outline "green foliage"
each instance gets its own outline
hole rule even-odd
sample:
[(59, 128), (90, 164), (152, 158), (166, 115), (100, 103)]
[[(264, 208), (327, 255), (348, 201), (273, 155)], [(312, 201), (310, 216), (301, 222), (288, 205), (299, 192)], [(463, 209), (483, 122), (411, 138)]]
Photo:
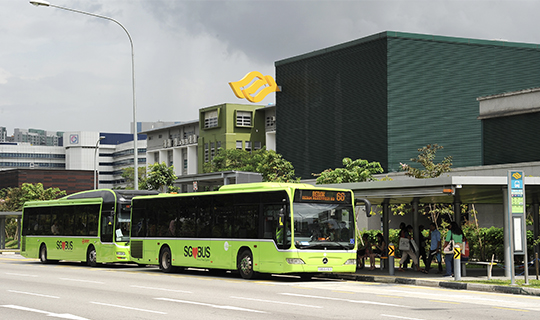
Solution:
[(256, 172), (261, 174), (263, 181), (282, 182), (299, 182), (300, 179), (295, 177), (295, 173), (294, 168), (290, 162), (286, 160), (279, 154), (272, 150), (263, 149), (250, 152), (238, 149), (224, 149), (220, 148), (217, 153), (211, 161), (204, 164), (203, 171), (206, 173), (224, 171), (235, 171)]
[[(66, 191), (62, 191), (58, 188), (51, 188), (45, 189), (41, 183), (35, 184), (23, 183), (21, 187), (4, 189), (0, 191), (0, 211), (4, 211), (13, 212), (22, 211), (25, 202), (39, 200), (53, 200), (66, 195)], [(7, 238), (12, 238), (18, 241), (17, 237), (18, 233), (17, 228), (17, 219), (11, 218), (6, 219), (6, 226), (5, 230)]]
[(428, 144), (427, 146), (417, 149), (421, 153), (415, 158), (411, 158), (410, 161), (418, 163), (424, 168), (422, 169), (415, 168), (406, 164), (400, 163), (402, 171), (405, 171), (407, 176), (410, 176), (421, 179), (439, 177), (443, 173), (451, 171), (452, 161), (452, 157), (450, 156), (445, 157), (441, 163), (435, 164), (434, 161), (436, 157), (436, 153), (438, 149), (443, 149), (443, 147), (436, 144)]
[[(134, 189), (134, 167), (129, 167), (121, 169), (123, 170), (121, 175), (124, 180), (126, 183), (126, 189), (130, 189), (130, 190)], [(139, 189), (145, 190), (147, 189), (146, 184), (146, 167), (142, 166), (138, 168)]]
[(51, 200), (59, 198), (66, 195), (66, 191), (62, 191), (58, 188), (52, 188), (44, 189), (43, 184), (39, 183), (35, 184), (23, 183), (21, 187), (4, 189), (1, 193), (3, 200), (0, 204), (0, 211), (21, 211), (23, 206), (26, 201), (43, 200)]
[(384, 172), (379, 162), (368, 162), (367, 160), (359, 159), (353, 161), (349, 158), (344, 158), (342, 161), (345, 168), (327, 169), (319, 174), (312, 174), (317, 177), (316, 182), (318, 184), (332, 184), (354, 182), (362, 182), (376, 180), (373, 176), (375, 174)]
[(143, 187), (148, 190), (157, 190), (161, 192), (165, 192), (168, 187), (169, 191), (172, 187), (176, 191), (177, 189), (172, 186), (174, 182), (178, 177), (174, 174), (174, 166), (169, 167), (164, 163), (157, 163), (149, 165), (148, 170), (147, 178)]

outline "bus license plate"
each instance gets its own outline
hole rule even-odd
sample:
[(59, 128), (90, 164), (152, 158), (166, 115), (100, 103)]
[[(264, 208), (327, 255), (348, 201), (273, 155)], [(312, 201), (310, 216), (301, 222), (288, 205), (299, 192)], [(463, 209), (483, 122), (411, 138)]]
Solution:
[(319, 267), (318, 270), (320, 272), (326, 272), (334, 270), (331, 268), (333, 267)]

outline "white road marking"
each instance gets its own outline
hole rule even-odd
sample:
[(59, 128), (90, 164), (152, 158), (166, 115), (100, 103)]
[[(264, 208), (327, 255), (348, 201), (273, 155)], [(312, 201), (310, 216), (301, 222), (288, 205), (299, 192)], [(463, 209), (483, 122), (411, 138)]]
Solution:
[(413, 308), (410, 306), (393, 304), (377, 302), (364, 300), (355, 300), (338, 298), (334, 298), (322, 296), (317, 296), (307, 295), (288, 293), (281, 293), (279, 294), (291, 296), (304, 297), (314, 299), (335, 300), (340, 301), (344, 301), (353, 303), (366, 304), (384, 306), (392, 307), (405, 308)]
[(182, 290), (168, 289), (163, 288), (147, 287), (143, 286), (131, 285), (131, 287), (136, 288), (151, 290), (157, 290), (170, 292), (185, 293), (192, 293), (194, 292)]
[(392, 315), (382, 314), (379, 316), (385, 317), (401, 319), (408, 320), (422, 320), (424, 319), (417, 318), (413, 318), (400, 316)]
[(46, 311), (30, 308), (14, 305), (0, 305), (0, 307), (8, 308), (18, 310), (37, 313), (44, 314), (48, 317), (52, 317), (65, 319), (78, 320), (88, 320), (88, 319), (81, 317), (69, 314), (58, 314)]
[(294, 303), (279, 301), (275, 301), (258, 299), (242, 297), (231, 296), (230, 298), (236, 299), (240, 299), (245, 300), (262, 302), (279, 304), (280, 305), (289, 305), (305, 307), (314, 308), (324, 308), (320, 306), (302, 304)]
[(223, 309), (241, 311), (257, 313), (268, 313), (263, 311), (257, 310), (249, 309), (238, 307), (223, 305), (217, 305), (205, 303), (190, 301), (173, 299), (165, 298), (154, 298), (157, 300), (173, 302), (188, 304), (198, 305), (215, 308), (219, 309)]
[(60, 280), (69, 281), (80, 282), (91, 283), (100, 284), (104, 284), (104, 282), (88, 280), (80, 279), (63, 278), (60, 278)]
[(6, 273), (6, 274), (15, 276), (26, 277), (38, 277), (37, 275), (27, 274), (11, 273)]
[(138, 308), (123, 306), (110, 304), (98, 302), (91, 302), (89, 303), (105, 306), (114, 307), (124, 309), (139, 311), (152, 313), (161, 314), (168, 314), (165, 312), (158, 311), (143, 309)]
[(35, 293), (27, 292), (18, 291), (14, 290), (7, 290), (8, 292), (22, 294), (36, 296), (50, 298), (58, 299), (61, 297), (47, 295)]

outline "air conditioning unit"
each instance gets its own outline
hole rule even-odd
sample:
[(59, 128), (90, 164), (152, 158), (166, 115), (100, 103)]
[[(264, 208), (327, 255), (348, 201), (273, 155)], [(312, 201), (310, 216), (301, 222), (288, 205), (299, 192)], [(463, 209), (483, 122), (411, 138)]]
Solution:
[(172, 141), (173, 143), (172, 139), (167, 139), (167, 147), (172, 147)]

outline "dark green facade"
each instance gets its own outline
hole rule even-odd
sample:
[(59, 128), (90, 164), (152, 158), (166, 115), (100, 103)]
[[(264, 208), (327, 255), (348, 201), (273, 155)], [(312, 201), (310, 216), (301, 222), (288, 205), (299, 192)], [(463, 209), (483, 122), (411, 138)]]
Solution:
[(447, 155), (453, 156), (454, 167), (483, 165), (482, 122), (477, 119), (479, 112), (477, 97), (540, 86), (540, 49), (537, 45), (391, 32), (384, 32), (379, 34), (318, 51), (276, 62), (276, 81), (283, 91), (276, 94), (276, 107), (278, 126), (276, 137), (277, 151), (294, 164), (297, 174), (305, 178), (329, 168), (341, 167), (342, 157), (359, 158), (380, 162), (387, 172), (398, 171), (400, 162), (407, 163), (418, 154), (417, 149), (426, 145), (436, 143), (445, 147), (437, 153), (440, 158)]

